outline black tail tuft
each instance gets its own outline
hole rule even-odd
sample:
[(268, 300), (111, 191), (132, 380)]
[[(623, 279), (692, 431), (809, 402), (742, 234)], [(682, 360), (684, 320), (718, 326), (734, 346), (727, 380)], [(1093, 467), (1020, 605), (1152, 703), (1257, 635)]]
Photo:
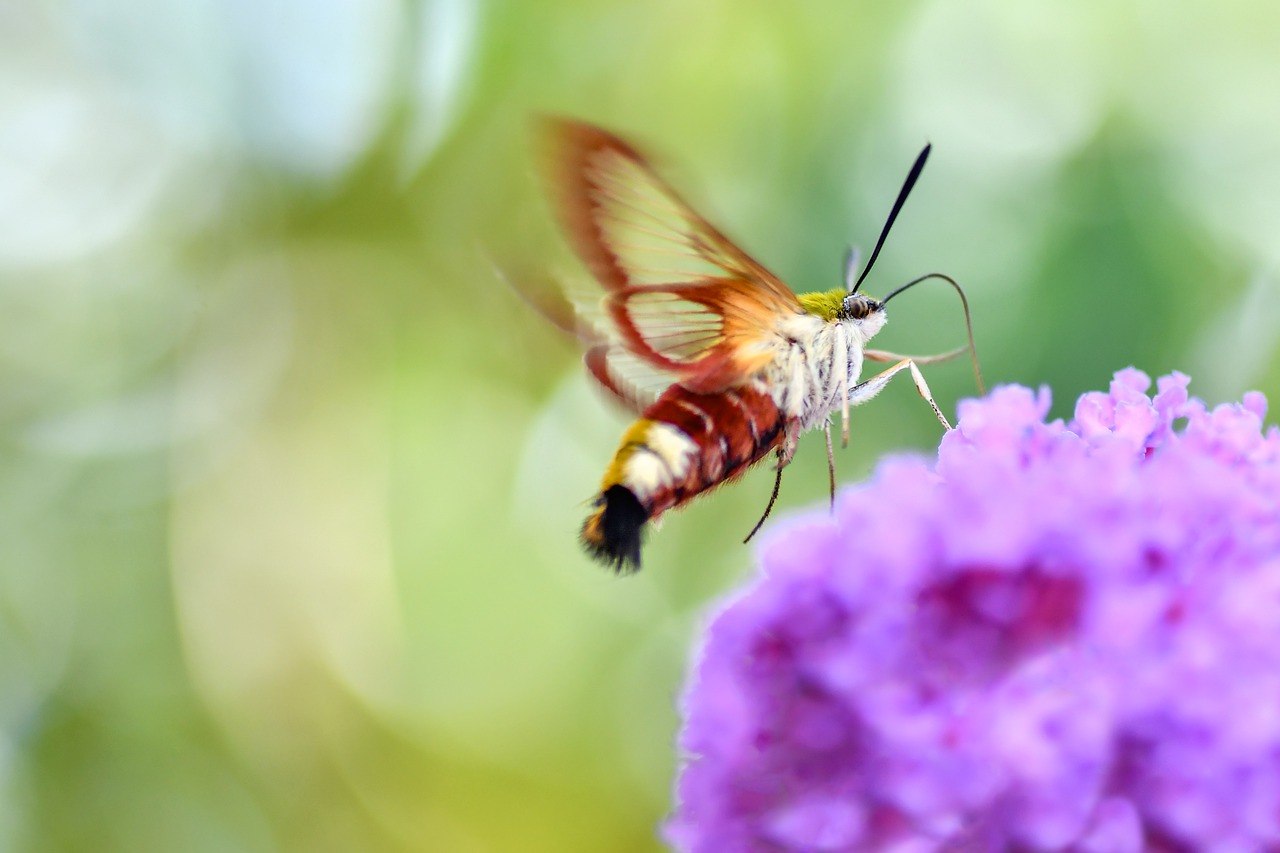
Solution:
[(620, 574), (628, 574), (640, 569), (641, 532), (649, 514), (632, 491), (621, 485), (612, 485), (597, 498), (594, 510), (585, 522), (581, 532), (581, 540), (588, 553)]

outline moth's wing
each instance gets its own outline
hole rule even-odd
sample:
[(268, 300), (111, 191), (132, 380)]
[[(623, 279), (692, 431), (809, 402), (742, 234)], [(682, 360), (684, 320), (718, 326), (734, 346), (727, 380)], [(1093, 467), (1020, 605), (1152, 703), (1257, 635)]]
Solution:
[(589, 374), (599, 386), (626, 409), (639, 416), (658, 399), (662, 392), (678, 381), (678, 377), (647, 364), (626, 349), (615, 344), (602, 343), (591, 347), (584, 353), (584, 363)]
[(656, 173), (640, 153), (615, 135), (591, 125), (563, 120), (548, 120), (548, 135), (551, 141), (550, 169), (559, 215), (572, 244), (597, 279), (609, 290), (648, 284), (669, 284), (726, 275), (747, 280), (791, 307), (798, 304), (791, 290), (693, 210)]
[(627, 350), (619, 340), (598, 297), (566, 288), (545, 275), (513, 274), (508, 265), (497, 263), (490, 256), (489, 261), (497, 276), (506, 283), (538, 314), (558, 330), (576, 340), (584, 348), (584, 364), (589, 374), (603, 390), (625, 409), (639, 415), (668, 387), (678, 380), (677, 376), (648, 364)]
[(574, 249), (607, 292), (604, 308), (622, 344), (640, 359), (677, 377), (681, 383), (694, 390), (708, 392), (743, 383), (770, 360), (783, 341), (777, 329), (780, 318), (802, 311), (793, 291), (690, 208), (631, 146), (604, 130), (579, 123), (552, 120), (547, 131), (552, 142), (549, 168), (554, 201), (562, 224)]

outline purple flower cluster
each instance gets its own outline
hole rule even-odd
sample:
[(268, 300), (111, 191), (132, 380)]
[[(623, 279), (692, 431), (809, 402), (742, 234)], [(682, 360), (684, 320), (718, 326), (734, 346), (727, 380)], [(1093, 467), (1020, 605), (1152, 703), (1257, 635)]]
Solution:
[(676, 848), (688, 851), (860, 850), (911, 851), (1050, 850), (1095, 851), (1280, 849), (1280, 430), (1261, 430), (1266, 404), (1260, 393), (1211, 410), (1186, 394), (1187, 376), (1162, 377), (1152, 398), (1149, 377), (1132, 369), (1118, 373), (1109, 392), (1084, 394), (1070, 423), (1046, 422), (1049, 394), (1011, 385), (961, 405), (958, 427), (944, 437), (935, 467), (915, 458), (886, 460), (868, 484), (842, 492), (834, 516), (819, 510), (776, 527), (762, 546), (763, 573), (713, 619), (686, 695), (677, 809), (665, 832)]

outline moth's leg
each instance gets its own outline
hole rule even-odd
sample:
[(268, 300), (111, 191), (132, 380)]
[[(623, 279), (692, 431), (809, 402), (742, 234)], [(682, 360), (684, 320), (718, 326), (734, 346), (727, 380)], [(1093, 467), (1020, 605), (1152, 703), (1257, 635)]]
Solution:
[(784, 424), (783, 440), (776, 452), (777, 456), (775, 481), (770, 498), (762, 516), (744, 540), (744, 544), (749, 541), (759, 530), (772, 511), (778, 497), (783, 469), (791, 462), (795, 454), (800, 434), (800, 421), (796, 419), (788, 419)]
[(785, 422), (783, 440), (781, 445), (778, 449), (778, 461), (776, 466), (779, 471), (791, 462), (796, 452), (800, 435), (800, 428), (798, 419), (790, 419)]
[(968, 352), (968, 346), (964, 346), (942, 353), (923, 356), (909, 356), (882, 350), (872, 349), (864, 349), (864, 356), (867, 360), (879, 362), (895, 362), (905, 360), (912, 360), (918, 365), (922, 365), (943, 362), (956, 358)]
[(829, 475), (830, 503), (830, 508), (834, 513), (834, 509), (836, 486), (836, 479), (832, 437), (831, 434), (831, 424), (828, 419), (824, 425), (824, 433), (826, 446)]
[(777, 451), (778, 462), (775, 468), (775, 479), (770, 498), (762, 515), (744, 539), (742, 543), (747, 544), (760, 529), (771, 512), (779, 495), (782, 473), (789, 459), (784, 461), (784, 449), (780, 446)]
[(906, 357), (896, 364), (857, 386), (853, 389), (851, 403), (856, 405), (866, 401), (877, 395), (894, 376), (903, 370), (910, 370), (913, 380), (918, 392), (929, 405), (937, 418), (946, 430), (950, 431), (952, 427), (934, 400), (926, 381), (913, 360)]
[(838, 396), (841, 402), (842, 425), (841, 429), (842, 447), (847, 448), (850, 434), (849, 419), (849, 403), (850, 381), (848, 365), (850, 344), (847, 331), (841, 326), (837, 324), (831, 361), (830, 380), (834, 382), (834, 386), (829, 382), (826, 392), (829, 399)]
[(842, 448), (847, 448), (849, 443), (850, 435), (850, 428), (849, 424), (851, 400), (848, 376), (846, 371), (841, 384), (841, 414), (842, 418), (841, 435)]

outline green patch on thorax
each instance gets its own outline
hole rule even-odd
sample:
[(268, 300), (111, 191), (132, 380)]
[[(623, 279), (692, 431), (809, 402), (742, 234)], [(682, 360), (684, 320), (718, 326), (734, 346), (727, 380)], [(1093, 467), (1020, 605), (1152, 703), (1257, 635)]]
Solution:
[(836, 288), (828, 291), (799, 294), (798, 299), (802, 307), (806, 312), (816, 315), (829, 322), (835, 320), (847, 293), (843, 288)]

